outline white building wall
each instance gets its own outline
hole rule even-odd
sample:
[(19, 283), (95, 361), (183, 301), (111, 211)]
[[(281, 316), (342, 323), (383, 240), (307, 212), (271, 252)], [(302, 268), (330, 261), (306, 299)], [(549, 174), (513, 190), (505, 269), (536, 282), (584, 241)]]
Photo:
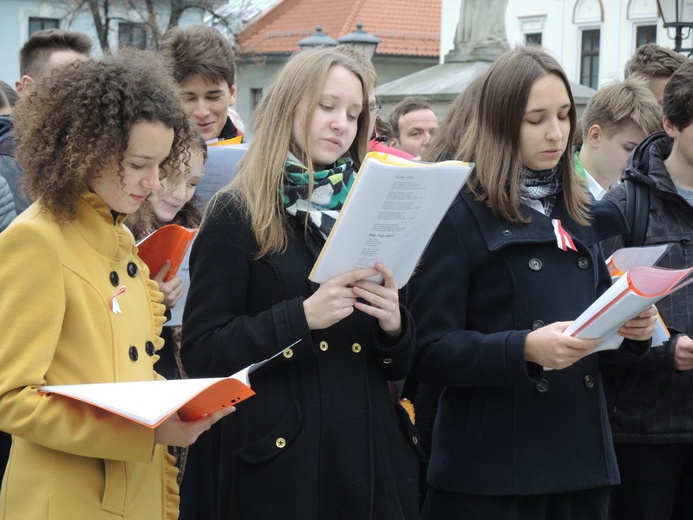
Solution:
[[(14, 86), (15, 81), (19, 79), (19, 70), (18, 55), (21, 47), (29, 37), (29, 21), (30, 17), (54, 18), (61, 19), (61, 28), (86, 33), (93, 41), (92, 56), (101, 56), (101, 51), (91, 15), (87, 9), (80, 10), (77, 14), (72, 14), (64, 7), (69, 3), (63, 0), (0, 0), (0, 60), (0, 80)], [(185, 26), (202, 23), (202, 11), (191, 9), (184, 12), (179, 25)], [(123, 9), (119, 10), (116, 8), (124, 4), (118, 3), (111, 13), (111, 17), (119, 17), (136, 22), (141, 22), (136, 12)], [(113, 49), (118, 47), (118, 21), (112, 21), (109, 42)], [(165, 26), (168, 22), (168, 11), (164, 2), (159, 13), (161, 22)]]
[[(560, 61), (571, 81), (580, 82), (580, 51), (582, 31), (592, 29), (600, 29), (599, 86), (615, 79), (622, 79), (624, 66), (636, 48), (636, 30), (639, 25), (657, 25), (657, 43), (670, 48), (674, 46), (673, 33), (670, 29), (671, 39), (662, 25), (662, 19), (657, 17), (657, 0), (509, 0), (506, 12), (506, 33), (510, 45), (524, 44), (528, 33), (542, 33), (542, 45)], [(462, 0), (442, 0), (441, 59), (452, 49)], [(693, 39), (690, 35), (683, 43), (683, 47), (693, 47)], [(693, 0), (684, 0), (689, 4)]]

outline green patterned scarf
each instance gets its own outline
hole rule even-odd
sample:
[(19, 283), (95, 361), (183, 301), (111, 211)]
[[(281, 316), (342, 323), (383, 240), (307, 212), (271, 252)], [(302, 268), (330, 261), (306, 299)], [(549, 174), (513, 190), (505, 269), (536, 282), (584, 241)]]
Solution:
[(285, 162), (285, 173), (282, 199), (288, 213), (304, 222), (307, 218), (308, 229), (317, 246), (322, 247), (334, 224), (341, 208), (355, 179), (355, 173), (352, 159), (346, 156), (339, 159), (328, 169), (312, 173), (314, 182), (312, 195), (309, 202), (308, 196), (310, 177), (306, 167), (292, 157)]

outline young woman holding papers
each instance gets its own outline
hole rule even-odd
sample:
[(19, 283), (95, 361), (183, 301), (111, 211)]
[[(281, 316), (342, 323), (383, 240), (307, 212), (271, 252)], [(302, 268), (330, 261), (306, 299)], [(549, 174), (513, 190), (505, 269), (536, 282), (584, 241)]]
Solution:
[[(386, 381), (401, 379), (409, 371), (414, 353), (414, 327), (409, 313), (401, 306), (391, 271), (385, 265), (352, 271), (319, 285), (309, 282), (308, 275), (345, 198), (365, 152), (368, 138), (368, 98), (360, 68), (347, 56), (323, 49), (298, 52), (289, 60), (256, 110), (254, 139), (242, 161), (237, 178), (211, 202), (191, 253), (191, 286), (184, 315), (182, 357), (189, 376), (223, 376), (269, 356), (301, 338), (300, 342), (250, 376), (256, 395), (244, 403), (236, 419), (222, 424), (221, 483), (221, 517), (242, 519), (299, 518), (306, 520), (336, 518), (405, 520), (417, 518), (418, 439), (405, 411), (393, 398)], [(379, 273), (385, 278), (382, 285), (364, 280)]]
[(166, 445), (186, 446), (234, 407), (199, 421), (184, 423), (175, 414), (154, 430), (85, 403), (56, 395), (43, 395), (37, 390), (44, 385), (149, 381), (159, 377), (153, 369), (163, 342), (159, 336), (164, 319), (162, 297), (143, 262), (138, 258), (133, 236), (123, 223), (126, 214), (135, 212), (148, 195), (160, 187), (160, 178), (177, 171), (193, 137), (173, 80), (154, 54), (123, 51), (100, 61), (81, 61), (54, 72), (17, 108), (15, 126), (21, 139), (16, 154), (35, 202), (0, 235), (0, 331), (0, 430), (13, 434), (12, 451), (0, 494), (0, 519), (9, 520), (75, 518), (94, 520), (169, 520), (178, 519), (178, 492), (175, 469)]
[[(619, 481), (600, 380), (598, 355), (588, 355), (600, 340), (583, 340), (563, 334), (563, 330), (612, 283), (598, 243), (603, 237), (624, 232), (625, 221), (614, 205), (602, 205), (589, 212), (586, 192), (573, 171), (571, 147), (576, 112), (569, 83), (559, 64), (539, 47), (510, 50), (490, 66), (480, 87), (478, 104), (469, 128), (464, 134), (456, 158), (476, 162), (476, 168), (436, 232), (409, 287), (408, 301), (417, 324), (417, 356), (413, 373), (423, 383), (444, 385), (435, 422), (428, 476), (429, 483), (422, 519), (527, 519), (607, 519), (609, 487)], [(643, 354), (655, 325), (653, 307), (619, 328), (627, 355)]]

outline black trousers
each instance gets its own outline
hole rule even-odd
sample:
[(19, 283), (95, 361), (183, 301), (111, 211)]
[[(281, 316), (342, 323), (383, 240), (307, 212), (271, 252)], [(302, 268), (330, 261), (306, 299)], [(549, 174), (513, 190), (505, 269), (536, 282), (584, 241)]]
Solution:
[(612, 489), (611, 515), (613, 520), (686, 520), (693, 519), (693, 444), (647, 444), (615, 443), (615, 449), (621, 475), (622, 484)]
[(420, 520), (604, 520), (608, 519), (609, 488), (601, 488), (549, 495), (515, 496), (481, 496), (446, 492), (429, 487), (427, 493)]

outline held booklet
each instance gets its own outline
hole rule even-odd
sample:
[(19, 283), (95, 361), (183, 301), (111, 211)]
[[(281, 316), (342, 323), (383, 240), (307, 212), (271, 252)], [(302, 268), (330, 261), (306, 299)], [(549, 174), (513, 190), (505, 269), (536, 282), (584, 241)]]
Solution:
[(633, 318), (648, 307), (664, 297), (693, 282), (693, 268), (683, 269), (670, 269), (646, 266), (634, 266), (622, 276), (572, 323), (563, 333), (585, 339), (601, 338), (602, 342), (592, 352), (619, 348), (623, 338), (617, 334), (617, 329), (627, 321)]
[[(393, 271), (396, 285), (400, 288), (407, 283), (426, 246), (452, 202), (473, 169), (473, 164), (460, 161), (447, 161), (436, 163), (429, 163), (401, 158), (390, 154), (371, 152), (366, 157), (329, 236), (309, 276), (312, 281), (322, 283), (335, 276), (360, 268), (373, 267), (377, 262), (381, 262)], [(381, 282), (383, 277), (377, 276), (372, 281)]]
[[(176, 412), (183, 421), (194, 421), (215, 413), (228, 406), (233, 406), (255, 394), (249, 384), (249, 374), (286, 350), (284, 349), (271, 357), (258, 363), (253, 364), (226, 378), (208, 378), (173, 380), (163, 380), (43, 386), (38, 389), (40, 393), (48, 395), (55, 394), (81, 401), (119, 415), (150, 428), (155, 428)], [(293, 347), (297, 342), (287, 348)]]
[(174, 224), (169, 224), (159, 228), (149, 235), (136, 243), (139, 256), (149, 268), (151, 277), (155, 276), (161, 269), (167, 259), (171, 261), (171, 268), (163, 281), (168, 281), (176, 275), (197, 232), (197, 229), (190, 229)]
[[(622, 248), (614, 252), (606, 261), (611, 277), (614, 282), (630, 269), (636, 266), (654, 266), (664, 255), (671, 248), (670, 243), (656, 246), (632, 247)], [(660, 314), (651, 340), (651, 346), (654, 347), (660, 346), (671, 337), (669, 332)]]

